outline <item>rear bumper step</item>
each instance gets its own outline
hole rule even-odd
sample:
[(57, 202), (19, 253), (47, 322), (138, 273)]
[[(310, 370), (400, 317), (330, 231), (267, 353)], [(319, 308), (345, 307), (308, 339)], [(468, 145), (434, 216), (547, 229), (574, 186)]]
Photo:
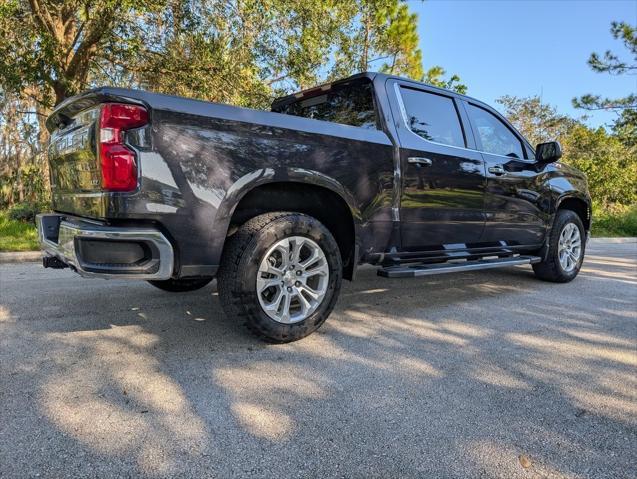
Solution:
[(378, 275), (383, 277), (392, 278), (406, 278), (448, 273), (487, 269), (510, 266), (538, 263), (543, 259), (537, 256), (516, 256), (514, 257), (487, 259), (459, 262), (452, 262), (440, 264), (427, 264), (405, 265), (394, 266), (382, 268), (378, 270)]
[(40, 244), (44, 254), (43, 263), (44, 267), (62, 268), (66, 265), (83, 276), (89, 277), (154, 280), (168, 279), (172, 276), (174, 265), (174, 253), (171, 243), (160, 231), (152, 228), (138, 227), (107, 226), (68, 216), (56, 214), (40, 214), (36, 219)]

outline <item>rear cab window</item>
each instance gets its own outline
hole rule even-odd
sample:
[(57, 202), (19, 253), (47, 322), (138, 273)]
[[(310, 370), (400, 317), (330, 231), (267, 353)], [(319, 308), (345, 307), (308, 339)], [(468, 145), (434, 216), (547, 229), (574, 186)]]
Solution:
[(372, 84), (369, 79), (363, 79), (356, 81), (334, 85), (325, 90), (321, 88), (300, 94), (301, 96), (298, 100), (280, 105), (275, 102), (272, 108), (274, 112), (347, 125), (369, 129), (378, 129), (378, 118), (375, 106)]

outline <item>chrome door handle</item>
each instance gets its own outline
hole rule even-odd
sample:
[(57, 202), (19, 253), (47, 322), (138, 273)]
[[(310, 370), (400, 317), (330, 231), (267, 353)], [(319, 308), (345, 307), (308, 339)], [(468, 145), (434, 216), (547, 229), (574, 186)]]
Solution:
[(419, 157), (409, 157), (407, 160), (409, 164), (414, 164), (418, 166), (431, 166), (433, 161), (427, 158)]
[(505, 174), (505, 171), (502, 165), (494, 165), (496, 166), (489, 167), (488, 170), (491, 173), (495, 175), (501, 175)]

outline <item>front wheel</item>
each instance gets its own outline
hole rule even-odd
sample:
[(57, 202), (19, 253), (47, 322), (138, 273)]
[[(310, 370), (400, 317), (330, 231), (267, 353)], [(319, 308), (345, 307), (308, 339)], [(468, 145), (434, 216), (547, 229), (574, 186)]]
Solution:
[(283, 343), (298, 340), (310, 334), (320, 327), (332, 311), (340, 290), (342, 275), (342, 262), (338, 246), (329, 230), (316, 219), (300, 213), (277, 212), (260, 215), (250, 220), (228, 239), (223, 255), (217, 282), (222, 307), (229, 316), (243, 319), (249, 330), (261, 338), (271, 342)]
[(582, 265), (585, 249), (585, 233), (583, 224), (580, 218), (573, 210), (558, 210), (549, 238), (548, 251), (545, 260), (532, 266), (537, 277), (543, 280), (562, 283), (571, 281), (576, 277)]

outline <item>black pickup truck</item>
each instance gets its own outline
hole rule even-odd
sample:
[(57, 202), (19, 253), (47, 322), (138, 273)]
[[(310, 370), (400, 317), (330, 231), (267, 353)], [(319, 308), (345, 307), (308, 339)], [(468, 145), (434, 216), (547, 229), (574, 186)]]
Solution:
[(302, 338), (319, 328), (334, 307), (343, 278), (353, 281), (358, 264), (378, 264), (381, 277), (402, 278), (530, 263), (539, 278), (560, 283), (572, 280), (580, 270), (591, 221), (591, 203), (584, 174), (558, 162), (562, 152), (557, 141), (532, 147), (497, 111), (472, 98), (399, 77), (367, 72), (278, 99), (268, 112), (120, 88), (98, 88), (62, 102), (46, 122), (51, 134), (49, 153), (54, 214), (40, 215), (37, 220), (45, 267), (69, 267), (85, 277), (142, 279), (166, 291), (178, 292), (199, 289), (216, 277), (220, 299), (226, 313), (244, 321), (250, 330), (266, 340), (282, 343)]

